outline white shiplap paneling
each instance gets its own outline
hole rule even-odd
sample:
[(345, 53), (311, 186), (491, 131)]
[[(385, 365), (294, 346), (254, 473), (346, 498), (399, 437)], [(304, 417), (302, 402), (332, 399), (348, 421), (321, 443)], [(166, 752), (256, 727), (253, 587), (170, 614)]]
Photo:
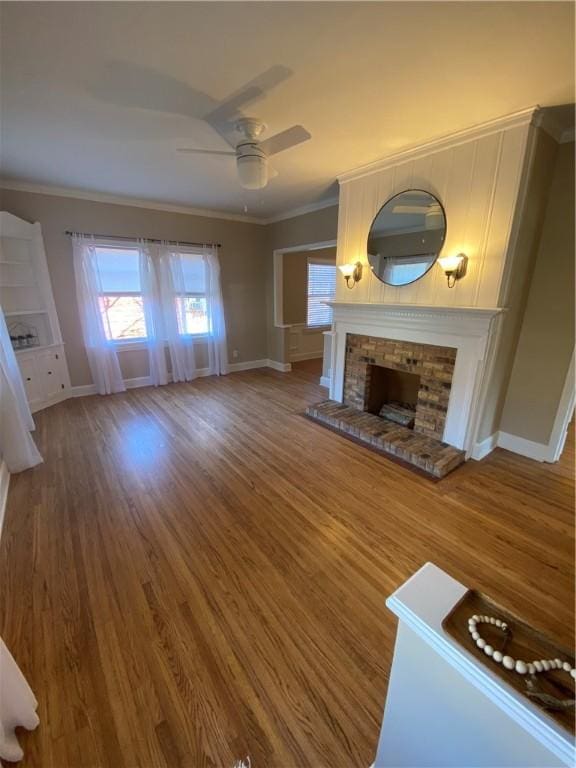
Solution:
[[(339, 264), (360, 260), (366, 265), (363, 280), (350, 291), (341, 280), (337, 286), (337, 301), (444, 306), (493, 307), (497, 305), (526, 149), (531, 113), (527, 112), (518, 121), (504, 120), (500, 129), (494, 124), (488, 132), (471, 132), (469, 136), (457, 135), (452, 145), (447, 141), (431, 145), (421, 152), (412, 150), (394, 161), (358, 174), (348, 174), (341, 181), (337, 260)], [(422, 188), (436, 195), (446, 209), (447, 231), (443, 255), (464, 252), (469, 258), (467, 275), (450, 290), (447, 286), (445, 276), (436, 264), (425, 277), (411, 285), (398, 288), (385, 285), (373, 276), (367, 263), (366, 242), (371, 223), (378, 210), (392, 196), (408, 188)]]

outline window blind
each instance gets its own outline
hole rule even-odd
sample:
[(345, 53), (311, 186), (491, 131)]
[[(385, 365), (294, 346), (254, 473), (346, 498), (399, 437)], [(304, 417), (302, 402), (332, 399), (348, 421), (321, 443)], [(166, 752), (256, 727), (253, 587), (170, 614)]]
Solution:
[(336, 266), (333, 264), (309, 261), (308, 266), (307, 326), (323, 326), (332, 324), (332, 309), (323, 302), (334, 300), (336, 285)]

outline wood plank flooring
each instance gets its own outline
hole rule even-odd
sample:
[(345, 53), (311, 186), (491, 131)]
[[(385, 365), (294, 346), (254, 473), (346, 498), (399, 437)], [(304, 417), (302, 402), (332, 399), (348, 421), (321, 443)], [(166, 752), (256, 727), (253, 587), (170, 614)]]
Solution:
[(254, 768), (325, 767), (367, 768), (374, 758), (397, 624), (384, 605), (385, 597), (429, 559), (472, 587), (480, 588), (565, 644), (574, 640), (573, 435), (561, 463), (545, 466), (499, 450), (482, 462), (470, 462), (440, 482), (432, 482), (303, 418), (304, 407), (326, 396), (309, 365), (287, 375), (265, 369), (111, 396), (70, 400), (36, 415), (37, 439), (46, 463), (12, 479), (0, 554), (0, 632), (38, 695), (41, 726), (23, 737), (27, 767), (58, 768), (231, 768), (235, 760), (249, 753)]

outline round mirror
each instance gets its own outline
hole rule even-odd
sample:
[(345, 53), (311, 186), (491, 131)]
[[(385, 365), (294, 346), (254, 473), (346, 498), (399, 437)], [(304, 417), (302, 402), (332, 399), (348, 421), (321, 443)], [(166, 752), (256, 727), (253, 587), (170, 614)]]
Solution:
[(424, 276), (435, 262), (444, 244), (446, 229), (446, 221), (443, 207), (436, 197), (424, 190), (407, 190), (394, 196), (380, 209), (371, 226), (367, 244), (368, 260), (375, 276), (385, 283), (394, 286), (402, 286), (413, 282)]

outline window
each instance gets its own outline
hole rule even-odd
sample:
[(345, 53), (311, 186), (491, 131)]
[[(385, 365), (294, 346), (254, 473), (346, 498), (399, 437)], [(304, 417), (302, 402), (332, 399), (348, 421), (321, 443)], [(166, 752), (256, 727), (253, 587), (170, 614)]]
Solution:
[(186, 253), (180, 253), (182, 269), (182, 282), (183, 292), (176, 298), (179, 331), (181, 335), (192, 335), (207, 334), (209, 330), (206, 291), (206, 266), (203, 258), (200, 254)]
[(323, 302), (334, 300), (336, 285), (336, 265), (331, 263), (311, 260), (308, 263), (307, 320), (307, 326), (324, 326), (332, 324), (332, 309)]
[(99, 299), (106, 335), (109, 340), (126, 340), (143, 339), (147, 337), (139, 268), (139, 251), (133, 248), (97, 246), (96, 251), (100, 281), (100, 294)]
[[(143, 340), (147, 338), (147, 333), (141, 282), (139, 249), (133, 247), (97, 246), (96, 252), (100, 282), (99, 299), (106, 335), (109, 340), (120, 341)], [(173, 272), (176, 291), (176, 307), (179, 333), (184, 336), (209, 334), (209, 323), (206, 290), (206, 264), (201, 254), (181, 253), (177, 268)]]

